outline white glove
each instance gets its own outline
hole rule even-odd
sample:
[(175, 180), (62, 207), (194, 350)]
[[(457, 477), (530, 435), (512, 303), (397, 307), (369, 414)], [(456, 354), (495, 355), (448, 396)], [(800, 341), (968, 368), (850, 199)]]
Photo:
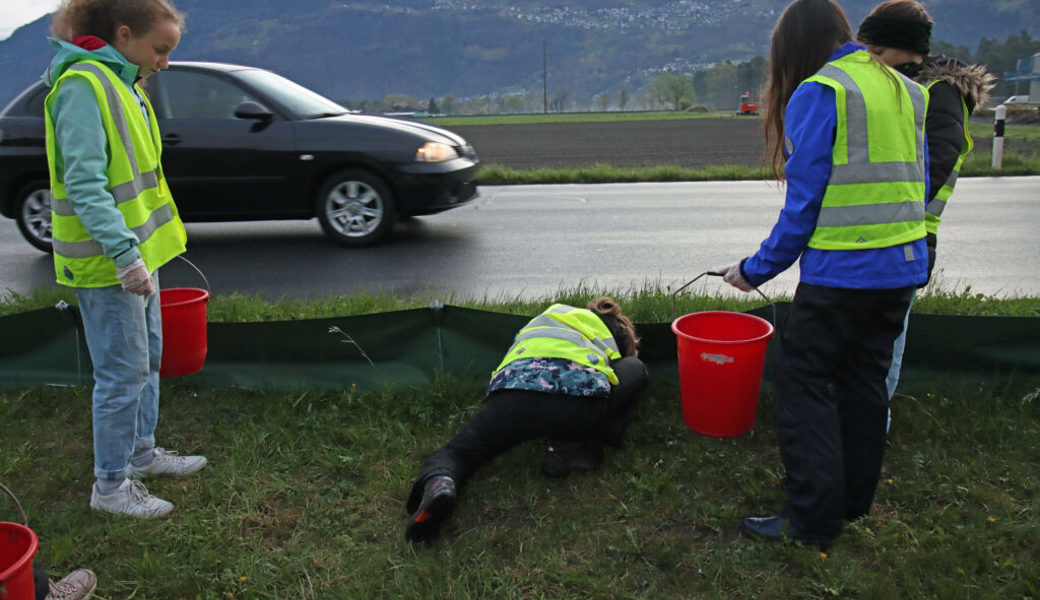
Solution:
[(740, 262), (732, 264), (713, 268), (712, 271), (723, 276), (724, 281), (744, 292), (750, 292), (753, 288), (745, 279), (742, 275), (740, 269)]
[(148, 271), (146, 266), (140, 257), (131, 263), (123, 267), (117, 267), (116, 272), (124, 291), (144, 296), (150, 296), (155, 293), (154, 284), (151, 275)]

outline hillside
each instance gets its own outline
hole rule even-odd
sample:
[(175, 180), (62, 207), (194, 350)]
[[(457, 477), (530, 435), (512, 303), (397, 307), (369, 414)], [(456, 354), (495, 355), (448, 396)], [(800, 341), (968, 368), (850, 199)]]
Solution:
[[(664, 68), (685, 73), (717, 60), (742, 60), (765, 53), (771, 27), (786, 2), (779, 0), (592, 1), (404, 0), (390, 4), (371, 1), (294, 0), (289, 11), (285, 0), (181, 0), (176, 5), (188, 14), (188, 30), (174, 58), (242, 63), (273, 69), (336, 99), (380, 98), (393, 93), (424, 98), (449, 94), (459, 97), (496, 92), (531, 90), (541, 93), (544, 43), (550, 88), (586, 98), (600, 92), (639, 91), (651, 76)], [(1040, 33), (1038, 10), (1033, 0), (1007, 0), (997, 3), (980, 3), (975, 0), (935, 0), (929, 6), (936, 20), (935, 38), (974, 48), (982, 37), (1001, 39), (1022, 29)], [(49, 17), (25, 26), (0, 43), (0, 103), (5, 103), (42, 72), (52, 53), (45, 40)], [(854, 26), (860, 22), (875, 0), (848, 0), (843, 3)]]

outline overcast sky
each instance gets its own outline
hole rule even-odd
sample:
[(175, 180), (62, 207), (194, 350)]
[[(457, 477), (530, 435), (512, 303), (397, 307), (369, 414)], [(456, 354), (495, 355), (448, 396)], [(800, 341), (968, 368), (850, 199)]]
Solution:
[(5, 39), (17, 28), (55, 10), (60, 0), (0, 0), (0, 40)]

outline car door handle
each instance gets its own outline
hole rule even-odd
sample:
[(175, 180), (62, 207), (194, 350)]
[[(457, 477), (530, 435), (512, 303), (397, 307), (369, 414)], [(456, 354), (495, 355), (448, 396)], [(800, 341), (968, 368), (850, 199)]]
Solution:
[(181, 137), (176, 134), (168, 134), (162, 138), (163, 144), (173, 146), (179, 144), (181, 141)]

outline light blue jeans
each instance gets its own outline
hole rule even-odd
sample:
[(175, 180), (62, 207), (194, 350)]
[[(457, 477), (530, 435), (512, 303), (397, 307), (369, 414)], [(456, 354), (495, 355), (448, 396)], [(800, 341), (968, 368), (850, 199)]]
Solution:
[[(902, 360), (904, 354), (907, 329), (911, 309), (916, 291), (911, 299), (904, 322), (902, 331), (894, 343), (890, 369), (886, 379), (888, 398), (890, 402), (895, 392), (899, 382)], [(886, 432), (889, 431), (891, 423), (891, 409), (889, 405)]]
[(76, 290), (86, 338), (93, 366), (95, 383), (93, 395), (94, 474), (100, 480), (121, 480), (126, 478), (128, 463), (135, 452), (155, 448), (154, 432), (157, 425), (162, 337), (158, 274), (153, 275), (156, 294), (148, 298), (123, 291), (120, 285), (97, 288), (80, 288)]

